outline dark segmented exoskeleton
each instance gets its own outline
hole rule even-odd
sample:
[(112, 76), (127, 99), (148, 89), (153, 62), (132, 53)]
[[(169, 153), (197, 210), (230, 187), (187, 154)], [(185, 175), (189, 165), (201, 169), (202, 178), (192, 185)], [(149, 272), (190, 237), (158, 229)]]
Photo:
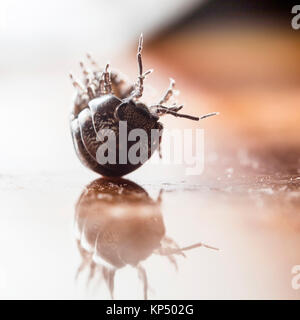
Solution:
[[(71, 115), (71, 130), (75, 149), (80, 160), (85, 165), (94, 171), (105, 176), (122, 176), (133, 171), (142, 165), (144, 162), (133, 163), (129, 161), (128, 156), (128, 151), (137, 141), (128, 141), (124, 144), (120, 143), (119, 137), (120, 133), (119, 126), (120, 121), (126, 121), (127, 125), (127, 134), (133, 129), (142, 129), (146, 132), (148, 143), (140, 146), (140, 153), (146, 153), (146, 159), (150, 158), (157, 148), (161, 157), (160, 147), (163, 129), (163, 125), (159, 121), (160, 117), (167, 114), (196, 121), (217, 114), (213, 113), (200, 117), (196, 117), (179, 113), (183, 106), (174, 104), (169, 107), (165, 105), (174, 93), (175, 80), (170, 79), (170, 85), (166, 92), (157, 104), (149, 106), (139, 101), (143, 94), (145, 79), (153, 70), (143, 71), (142, 57), (143, 39), (142, 34), (139, 40), (137, 56), (138, 66), (138, 77), (135, 84), (130, 84), (122, 78), (118, 72), (109, 70), (109, 63), (102, 70), (88, 53), (87, 57), (93, 70), (88, 70), (83, 62), (80, 63), (83, 77), (82, 81), (75, 80), (72, 74), (70, 75), (73, 85), (76, 89), (77, 93)], [(112, 163), (102, 163), (97, 156), (97, 152), (102, 144), (106, 142), (100, 136), (108, 130), (114, 133), (116, 140), (115, 157), (116, 161)], [(127, 156), (125, 160), (120, 161), (120, 154), (125, 152)], [(153, 140), (152, 130), (157, 130), (158, 134)]]

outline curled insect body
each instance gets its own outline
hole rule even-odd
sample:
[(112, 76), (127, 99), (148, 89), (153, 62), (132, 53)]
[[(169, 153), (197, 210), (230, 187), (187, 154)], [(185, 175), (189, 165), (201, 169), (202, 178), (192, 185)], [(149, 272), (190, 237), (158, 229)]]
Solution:
[[(90, 55), (86, 55), (93, 69), (89, 71), (83, 62), (80, 63), (83, 76), (83, 82), (77, 80), (70, 74), (71, 81), (77, 93), (72, 112), (70, 124), (73, 141), (76, 152), (82, 163), (92, 170), (104, 176), (123, 176), (135, 170), (148, 160), (157, 149), (161, 157), (160, 147), (163, 129), (163, 125), (159, 120), (164, 114), (196, 121), (218, 114), (212, 113), (199, 117), (179, 113), (183, 106), (174, 104), (169, 107), (165, 105), (174, 93), (175, 80), (171, 79), (169, 87), (159, 102), (149, 106), (139, 101), (143, 94), (145, 79), (153, 70), (143, 71), (142, 57), (143, 37), (141, 36), (139, 40), (137, 57), (138, 65), (138, 77), (135, 84), (128, 84), (117, 72), (109, 70), (109, 63), (101, 70)], [(127, 138), (128, 133), (136, 129), (145, 131), (145, 138), (139, 142), (139, 158), (144, 161), (131, 161), (129, 154), (130, 148), (138, 142)], [(121, 122), (126, 122), (126, 128), (122, 131), (120, 126)], [(154, 129), (158, 132), (154, 140), (152, 133)], [(107, 152), (112, 156), (106, 157)], [(126, 138), (122, 140), (123, 135)]]

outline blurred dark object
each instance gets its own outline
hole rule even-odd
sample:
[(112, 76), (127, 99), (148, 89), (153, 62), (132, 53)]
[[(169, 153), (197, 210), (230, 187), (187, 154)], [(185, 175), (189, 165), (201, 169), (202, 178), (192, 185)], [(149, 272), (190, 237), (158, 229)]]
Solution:
[(290, 24), (294, 15), (291, 11), (297, 1), (237, 1), (231, 0), (217, 1), (202, 2), (195, 10), (162, 31), (153, 38), (147, 50), (155, 63), (154, 68), (163, 70), (177, 80), (178, 88), (182, 91), (181, 101), (185, 101), (186, 109), (196, 113), (218, 110), (222, 115), (212, 123), (208, 122), (202, 125), (206, 128), (211, 125), (214, 143), (219, 140), (218, 135), (223, 139), (226, 135), (232, 146), (239, 140), (244, 146), (265, 149), (271, 145), (284, 151), (290, 145), (293, 151), (299, 143), (300, 69), (300, 30), (294, 30)]
[(181, 77), (186, 75), (186, 81), (190, 81), (190, 85), (221, 89), (221, 88), (270, 87), (274, 89), (283, 86), (291, 88), (300, 85), (300, 66), (298, 62), (300, 58), (300, 33), (292, 28), (291, 23), (293, 15), (291, 11), (295, 1), (251, 1), (247, 0), (237, 1), (231, 0), (215, 1), (200, 2), (197, 8), (184, 17), (155, 36), (150, 43), (154, 55), (165, 65), (170, 69), (178, 70)]
[(202, 1), (190, 12), (184, 16), (175, 23), (169, 26), (160, 32), (158, 37), (163, 37), (170, 33), (175, 32), (184, 28), (197, 27), (210, 27), (222, 29), (235, 24), (268, 25), (276, 27), (280, 26), (287, 30), (292, 31), (290, 22), (292, 17), (291, 10), (294, 5), (299, 4), (299, 1), (292, 0), (286, 1), (283, 0), (277, 1), (264, 0), (260, 1), (242, 0), (238, 1), (234, 0), (208, 0), (203, 3)]

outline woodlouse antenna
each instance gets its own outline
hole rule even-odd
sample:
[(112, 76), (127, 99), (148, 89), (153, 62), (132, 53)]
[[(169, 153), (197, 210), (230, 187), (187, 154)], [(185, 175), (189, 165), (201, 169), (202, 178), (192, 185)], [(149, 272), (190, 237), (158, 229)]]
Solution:
[(203, 247), (214, 250), (219, 251), (219, 248), (214, 247), (201, 242), (188, 246), (178, 249), (181, 251), (187, 251), (195, 248), (202, 247)]
[(203, 247), (214, 250), (218, 251), (219, 249), (215, 247), (211, 246), (201, 242), (188, 246), (180, 248), (171, 248), (173, 247), (160, 248), (159, 253), (159, 255), (166, 256), (172, 255), (175, 254), (184, 255), (184, 251), (186, 251), (194, 249), (199, 247)]
[(165, 94), (161, 100), (159, 102), (160, 105), (166, 103), (170, 98), (173, 95), (174, 91), (175, 83), (176, 83), (174, 79), (172, 78), (170, 78), (170, 83), (168, 88)]
[(204, 115), (200, 117), (200, 120), (207, 118), (212, 116), (219, 115), (219, 112), (211, 112), (213, 113), (209, 113)]
[(150, 107), (150, 110), (153, 110), (156, 115), (161, 116), (168, 114), (172, 115), (176, 117), (185, 118), (190, 120), (199, 121), (199, 117), (197, 117), (185, 114), (178, 113), (177, 111), (182, 109), (183, 105), (181, 105), (177, 107), (174, 106), (170, 108), (160, 105), (155, 105)]
[(162, 105), (155, 105), (150, 107), (150, 110), (159, 116), (162, 116), (168, 114), (172, 115), (176, 117), (185, 118), (190, 120), (197, 121), (213, 116), (220, 114), (217, 112), (209, 113), (204, 115), (200, 117), (192, 116), (191, 115), (178, 113), (178, 111), (182, 109), (183, 108), (183, 104), (179, 106), (175, 105), (169, 108)]
[(166, 107), (162, 105), (158, 105), (159, 109), (162, 109), (162, 114), (164, 111), (163, 110), (176, 112), (180, 111), (183, 107), (183, 104), (178, 106), (175, 102), (171, 107)]
[(153, 72), (153, 69), (151, 69), (143, 73), (142, 55), (143, 43), (143, 34), (141, 34), (139, 39), (137, 55), (138, 69), (138, 74), (139, 72), (138, 79), (136, 85), (136, 89), (133, 91), (132, 98), (138, 99), (142, 96), (144, 88), (143, 85), (145, 77)]
[(180, 114), (180, 113), (168, 110), (168, 111), (165, 113), (170, 114), (176, 117), (184, 118), (195, 121), (199, 121), (199, 117), (197, 117), (185, 114)]
[(142, 75), (143, 72), (142, 57), (141, 55), (143, 47), (143, 36), (142, 32), (139, 39), (138, 48), (137, 57), (138, 63), (139, 75)]
[(169, 108), (169, 110), (177, 112), (181, 110), (183, 107), (183, 105), (178, 106), (175, 104)]

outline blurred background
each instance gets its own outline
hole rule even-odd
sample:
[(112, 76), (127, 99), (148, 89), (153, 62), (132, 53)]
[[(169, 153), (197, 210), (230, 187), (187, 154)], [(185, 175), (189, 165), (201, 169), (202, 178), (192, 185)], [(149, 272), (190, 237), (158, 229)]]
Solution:
[[(1, 137), (9, 135), (10, 139), (1, 139), (2, 154), (0, 168), (5, 171), (20, 172), (47, 168), (48, 171), (66, 170), (66, 162), (69, 169), (78, 168), (72, 152), (66, 123), (72, 102), (73, 90), (67, 80), (69, 71), (79, 72), (79, 61), (85, 58), (86, 51), (92, 53), (100, 65), (110, 61), (113, 67), (119, 69), (133, 81), (136, 76), (135, 54), (138, 37), (142, 31), (145, 37), (144, 64), (146, 68), (154, 67), (155, 73), (148, 80), (147, 89), (152, 101), (168, 86), (168, 77), (173, 76), (177, 81), (177, 87), (181, 92), (180, 101), (186, 104), (187, 110), (195, 108), (195, 113), (204, 113), (205, 109), (222, 111), (222, 117), (212, 123), (214, 127), (213, 136), (221, 130), (221, 135), (228, 134), (230, 139), (240, 137), (255, 141), (262, 136), (276, 148), (279, 142), (285, 147), (297, 142), (299, 117), (298, 107), (299, 103), (299, 31), (292, 29), (291, 24), (293, 2), (287, 1), (227, 1), (146, 1), (142, 3), (137, 1), (48, 1), (40, 2), (32, 0), (26, 2), (1, 0), (0, 32), (1, 42), (0, 80), (2, 102), (1, 107), (2, 119), (11, 119), (14, 114), (14, 131), (9, 120), (1, 125)], [(57, 157), (57, 153), (64, 154), (64, 161)]]
[[(299, 248), (300, 168), (299, 128), (300, 118), (300, 30), (292, 29), (292, 8), (298, 1), (204, 0), (151, 0), (147, 1), (127, 0), (94, 0), (34, 1), (0, 0), (0, 99), (1, 124), (0, 129), (0, 252), (0, 298), (64, 298), (107, 297), (101, 294), (87, 293), (81, 286), (75, 288), (73, 279), (79, 259), (71, 230), (75, 202), (85, 185), (97, 177), (82, 166), (75, 155), (69, 131), (69, 116), (74, 92), (68, 77), (70, 70), (79, 75), (79, 63), (89, 51), (101, 66), (107, 62), (134, 81), (137, 73), (136, 50), (139, 34), (144, 33), (144, 66), (155, 70), (146, 83), (145, 101), (151, 102), (160, 97), (168, 85), (168, 77), (173, 76), (181, 93), (177, 100), (185, 105), (186, 113), (200, 114), (219, 110), (220, 116), (203, 121), (200, 125), (205, 131), (205, 169), (202, 177), (185, 177), (183, 167), (146, 164), (128, 177), (157, 195), (160, 188), (166, 189), (163, 212), (171, 233), (180, 243), (202, 239), (223, 249), (217, 257), (214, 253), (193, 253), (190, 262), (185, 262), (177, 283), (171, 274), (152, 297), (158, 298), (300, 298), (300, 292), (291, 289), (291, 268), (300, 262)], [(166, 118), (163, 122), (167, 128), (198, 128), (198, 124)], [(156, 272), (153, 278), (153, 286), (160, 284), (159, 261), (149, 265)], [(123, 284), (121, 298), (136, 297), (126, 286), (126, 279)]]

